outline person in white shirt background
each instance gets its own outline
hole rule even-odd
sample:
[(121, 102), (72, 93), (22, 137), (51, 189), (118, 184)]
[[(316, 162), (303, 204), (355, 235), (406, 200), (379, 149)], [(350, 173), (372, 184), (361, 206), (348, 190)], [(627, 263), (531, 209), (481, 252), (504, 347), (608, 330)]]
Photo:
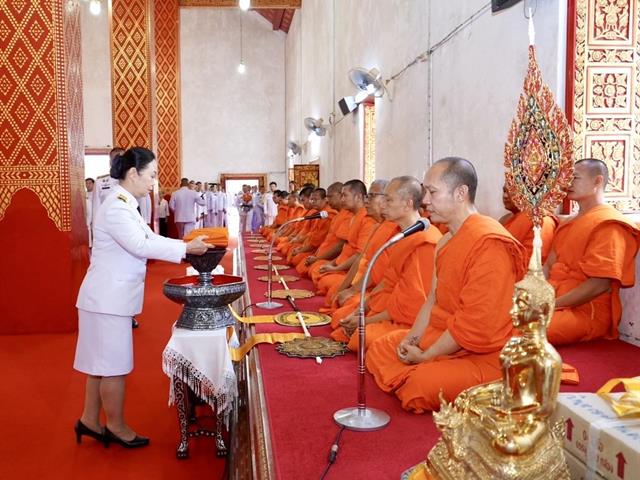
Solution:
[(269, 185), (269, 191), (265, 194), (264, 199), (264, 210), (265, 214), (264, 225), (272, 225), (277, 215), (277, 204), (274, 200), (273, 196), (277, 189), (277, 183), (272, 181)]
[[(118, 180), (108, 174), (106, 175), (98, 176), (94, 186), (92, 200), (92, 225), (95, 221), (95, 217), (101, 204), (107, 197), (111, 191), (112, 188), (118, 184)], [(114, 159), (125, 151), (123, 148), (115, 147), (109, 152), (110, 166), (113, 165)]]
[(264, 187), (260, 187), (260, 189), (258, 192), (258, 187), (253, 187), (252, 192), (253, 196), (252, 200), (253, 206), (253, 214), (251, 222), (251, 231), (254, 233), (258, 232), (262, 226), (264, 221), (264, 208), (263, 201), (264, 191)]
[(164, 190), (159, 190), (159, 201), (157, 209), (158, 210), (159, 228), (161, 236), (168, 237), (168, 222), (169, 210), (168, 201), (164, 197)]
[(208, 184), (209, 187), (205, 194), (206, 206), (206, 211), (204, 227), (215, 227), (215, 221), (217, 205), (215, 189), (215, 184), (213, 183)]
[[(90, 265), (80, 288), (76, 305), (78, 309), (79, 326), (74, 368), (87, 375), (83, 411), (74, 428), (77, 442), (81, 442), (82, 436), (89, 436), (107, 444), (114, 442), (131, 449), (148, 445), (150, 439), (138, 435), (124, 420), (125, 377), (133, 370), (133, 339), (130, 319), (142, 310), (147, 259), (157, 259), (179, 263), (186, 254), (204, 254), (209, 247), (200, 236), (188, 243), (159, 236), (152, 231), (137, 211), (137, 199), (143, 197), (153, 189), (158, 174), (154, 153), (144, 148), (134, 147), (114, 159), (111, 169), (111, 176), (119, 181), (99, 208), (93, 224), (94, 240)], [(106, 422), (104, 428), (100, 423), (101, 410), (105, 413)]]
[(204, 223), (205, 217), (207, 213), (206, 196), (207, 189), (206, 182), (203, 186), (203, 182), (197, 181), (195, 185), (195, 191), (199, 193), (205, 201), (205, 205), (195, 204), (196, 218), (196, 228), (201, 228), (205, 226)]
[(220, 188), (217, 198), (217, 227), (223, 227), (227, 226), (227, 220), (228, 198), (226, 192), (224, 188)]
[(93, 192), (95, 185), (95, 180), (92, 178), (86, 178), (85, 181), (86, 193), (85, 197), (86, 203), (86, 220), (88, 231), (89, 246), (91, 249), (92, 243), (92, 237), (93, 201)]
[[(181, 188), (174, 192), (171, 197), (169, 202), (169, 206), (174, 215), (174, 219), (178, 233), (178, 237), (181, 239), (195, 228), (196, 214), (195, 205), (198, 204), (203, 206), (207, 203), (200, 193), (190, 189), (190, 181), (186, 178), (181, 178)], [(195, 182), (193, 184), (195, 188)]]

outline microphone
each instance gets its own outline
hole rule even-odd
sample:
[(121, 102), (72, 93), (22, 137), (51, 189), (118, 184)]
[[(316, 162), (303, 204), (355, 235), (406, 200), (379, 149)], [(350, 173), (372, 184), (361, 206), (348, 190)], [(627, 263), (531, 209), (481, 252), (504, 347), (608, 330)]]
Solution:
[(430, 223), (427, 218), (420, 218), (412, 225), (401, 232), (393, 236), (389, 241), (390, 244), (398, 241), (415, 233), (429, 229)]
[(291, 221), (296, 221), (296, 222), (308, 220), (312, 220), (322, 218), (328, 218), (328, 213), (325, 211), (321, 211), (314, 214), (305, 216), (304, 217), (300, 217), (293, 220)]

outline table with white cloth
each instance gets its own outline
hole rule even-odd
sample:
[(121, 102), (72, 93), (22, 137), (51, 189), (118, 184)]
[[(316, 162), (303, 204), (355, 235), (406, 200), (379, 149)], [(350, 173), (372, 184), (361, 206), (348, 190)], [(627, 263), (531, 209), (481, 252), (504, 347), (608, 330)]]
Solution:
[[(169, 405), (175, 404), (177, 408), (180, 433), (180, 442), (176, 453), (178, 458), (188, 458), (188, 441), (191, 436), (215, 436), (217, 456), (226, 456), (227, 450), (222, 434), (223, 425), (226, 424), (237, 394), (236, 377), (229, 349), (230, 346), (237, 346), (237, 338), (233, 329), (224, 328), (213, 330), (189, 330), (174, 327), (169, 341), (163, 353), (163, 370), (170, 380)], [(216, 414), (216, 431), (211, 431), (198, 428), (189, 430), (189, 423), (194, 421), (194, 406), (190, 398), (189, 391), (201, 401), (209, 405)]]

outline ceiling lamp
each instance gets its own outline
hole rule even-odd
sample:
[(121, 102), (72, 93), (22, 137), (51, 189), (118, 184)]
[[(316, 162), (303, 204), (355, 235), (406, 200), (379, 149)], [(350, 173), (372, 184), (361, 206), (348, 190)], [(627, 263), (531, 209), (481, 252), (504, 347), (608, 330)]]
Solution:
[(237, 69), (238, 73), (243, 74), (246, 72), (246, 66), (244, 62), (243, 53), (243, 29), (242, 14), (240, 17), (240, 62), (238, 65)]
[(239, 0), (238, 5), (240, 9), (244, 11), (248, 11), (251, 5), (250, 4), (250, 0)]
[(96, 16), (100, 15), (101, 11), (101, 1), (99, 0), (90, 0), (89, 5), (89, 7), (90, 13)]

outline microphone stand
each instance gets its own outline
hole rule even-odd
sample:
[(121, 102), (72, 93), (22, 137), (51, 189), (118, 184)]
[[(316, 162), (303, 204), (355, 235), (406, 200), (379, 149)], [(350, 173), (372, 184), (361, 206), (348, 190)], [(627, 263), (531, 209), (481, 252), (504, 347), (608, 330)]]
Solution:
[(384, 250), (404, 237), (390, 239), (381, 247), (376, 252), (369, 263), (361, 286), (358, 323), (359, 342), (358, 351), (358, 383), (357, 406), (346, 408), (339, 410), (334, 413), (334, 420), (340, 425), (349, 430), (361, 431), (371, 431), (380, 429), (386, 426), (390, 420), (390, 416), (384, 411), (377, 409), (367, 408), (366, 403), (365, 380), (365, 346), (366, 342), (365, 333), (365, 297), (370, 274), (375, 263)]
[(290, 224), (295, 223), (301, 221), (304, 217), (293, 219), (287, 222), (283, 223), (274, 233), (269, 247), (268, 256), (268, 300), (265, 302), (256, 303), (256, 307), (264, 309), (276, 309), (281, 307), (284, 305), (281, 303), (272, 301), (272, 251), (274, 243), (281, 229)]

